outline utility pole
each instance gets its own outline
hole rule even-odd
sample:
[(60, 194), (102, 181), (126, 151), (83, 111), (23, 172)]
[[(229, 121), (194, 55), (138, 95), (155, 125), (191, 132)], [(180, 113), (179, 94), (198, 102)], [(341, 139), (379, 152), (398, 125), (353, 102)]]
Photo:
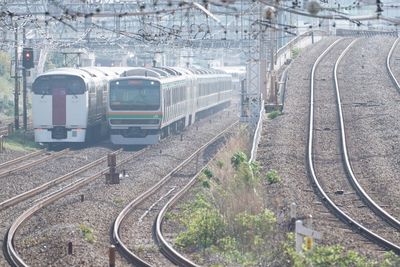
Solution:
[(268, 53), (264, 56), (269, 58), (269, 65), (268, 76), (269, 78), (266, 96), (265, 98), (267, 103), (265, 103), (265, 107), (267, 112), (273, 111), (270, 109), (276, 109), (278, 104), (277, 102), (276, 83), (276, 73), (274, 69), (275, 61), (275, 57), (276, 35), (275, 26), (276, 28), (276, 16), (277, 16), (275, 8), (270, 6), (265, 6), (263, 12), (263, 18), (269, 21), (271, 25), (269, 32), (269, 41), (268, 39), (269, 48)]
[[(23, 125), (25, 132), (27, 129), (27, 72), (25, 67), (23, 67), (22, 70), (22, 78), (23, 86), (22, 90), (23, 96)], [(23, 43), (23, 47), (25, 47), (26, 39), (25, 27), (23, 27), (22, 32), (23, 33), (22, 37)]]
[(275, 108), (277, 108), (277, 104), (276, 83), (276, 72), (274, 68), (275, 62), (275, 58), (274, 53), (275, 55), (276, 37), (276, 33), (275, 29), (277, 20), (277, 15), (273, 12), (270, 18), (271, 23), (270, 34), (270, 79), (271, 77), (270, 83), (271, 81), (270, 88), (270, 98), (269, 100), (271, 104), (273, 103), (275, 104)]
[(19, 128), (19, 94), (18, 65), (18, 26), (16, 22), (15, 24), (15, 57), (14, 68), (15, 66), (14, 75), (15, 84), (14, 97), (14, 126), (17, 131)]

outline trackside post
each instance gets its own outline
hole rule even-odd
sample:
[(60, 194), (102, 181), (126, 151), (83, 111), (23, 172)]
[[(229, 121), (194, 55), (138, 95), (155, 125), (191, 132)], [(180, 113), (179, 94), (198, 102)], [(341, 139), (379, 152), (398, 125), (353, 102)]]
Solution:
[(311, 250), (313, 246), (314, 242), (314, 239), (320, 239), (322, 238), (322, 234), (316, 231), (311, 229), (304, 226), (302, 221), (301, 220), (297, 220), (295, 226), (295, 232), (296, 252), (298, 253), (302, 253), (303, 251), (303, 243), (305, 240), (305, 246), (307, 250)]
[(4, 149), (4, 136), (2, 135), (0, 135), (0, 153), (2, 153)]
[(107, 156), (108, 161), (109, 173), (107, 173), (105, 174), (106, 178), (106, 184), (119, 184), (119, 173), (116, 172), (116, 155), (114, 154), (108, 154), (108, 158)]

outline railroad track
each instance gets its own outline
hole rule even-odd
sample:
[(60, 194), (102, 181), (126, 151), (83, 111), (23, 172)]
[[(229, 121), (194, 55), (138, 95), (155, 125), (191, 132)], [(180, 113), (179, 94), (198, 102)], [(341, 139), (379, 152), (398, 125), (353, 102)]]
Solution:
[[(325, 204), (336, 216), (350, 227), (354, 232), (359, 233), (367, 238), (372, 242), (382, 247), (393, 251), (399, 255), (400, 248), (396, 240), (389, 240), (400, 230), (400, 223), (380, 206), (376, 204), (360, 185), (351, 168), (346, 141), (345, 128), (340, 93), (340, 84), (338, 78), (338, 67), (342, 59), (354, 43), (341, 39), (336, 41), (324, 51), (316, 61), (311, 72), (309, 121), (307, 155), (307, 165), (311, 182)], [(326, 78), (326, 73), (323, 79), (316, 79), (317, 68), (333, 71), (333, 79)], [(337, 47), (342, 47), (343, 51), (334, 64), (323, 63), (323, 59), (337, 55), (340, 50), (333, 51)], [(353, 188), (354, 193), (344, 194), (344, 190), (336, 190), (338, 183), (349, 191)], [(360, 209), (360, 203), (364, 203), (370, 209), (366, 211), (362, 205)], [(332, 79), (335, 83), (332, 89)], [(355, 195), (359, 198), (354, 200)], [(347, 42), (346, 46), (342, 45)]]
[(53, 159), (65, 154), (69, 151), (69, 149), (65, 149), (61, 151), (57, 152), (49, 152), (44, 149), (37, 151), (23, 156), (10, 161), (5, 162), (0, 165), (0, 178), (16, 172), (30, 167), (51, 159)]
[[(65, 181), (85, 172), (89, 170), (95, 166), (101, 164), (107, 160), (107, 156), (105, 156), (96, 160), (77, 169), (73, 171), (42, 184), (41, 185), (30, 190), (17, 195), (0, 203), (0, 211), (18, 204), (25, 200), (33, 197)], [(117, 155), (121, 154), (122, 150), (121, 149), (111, 153)]]
[[(124, 257), (130, 262), (138, 266), (152, 266), (157, 263), (163, 266), (172, 264), (169, 262), (165, 261), (165, 256), (176, 265), (183, 266), (197, 266), (192, 262), (176, 251), (167, 243), (162, 235), (162, 223), (167, 207), (174, 201), (182, 195), (184, 191), (192, 185), (198, 175), (206, 165), (208, 160), (203, 161), (201, 168), (197, 165), (200, 155), (207, 148), (219, 140), (238, 124), (236, 122), (219, 134), (196, 151), (149, 189), (129, 203), (120, 213), (115, 220), (112, 229), (112, 239), (117, 248)], [(123, 240), (123, 224), (139, 227), (144, 234), (148, 235), (152, 235), (154, 220), (155, 222), (155, 236), (163, 256), (158, 252), (153, 251), (145, 255), (146, 259), (139, 255), (140, 253), (131, 249), (132, 245)], [(161, 207), (162, 211), (159, 215), (153, 213)], [(147, 223), (140, 223), (146, 218)], [(180, 191), (173, 197), (176, 191)], [(155, 216), (149, 215), (150, 212)], [(139, 220), (134, 219), (136, 216)], [(144, 209), (145, 213), (141, 213)]]
[(394, 51), (397, 45), (400, 40), (400, 38), (397, 38), (394, 42), (387, 56), (386, 61), (386, 67), (390, 77), (399, 93), (400, 93), (400, 85), (398, 81), (395, 76), (394, 72), (391, 67), (390, 64), (390, 59), (392, 58), (393, 54)]
[[(108, 156), (105, 156), (65, 175), (57, 178), (36, 188), (0, 203), (0, 210), (4, 209), (21, 202), (34, 196), (41, 192), (42, 192), (71, 178), (81, 175), (82, 177), (55, 191), (49, 193), (40, 199), (35, 201), (34, 205), (20, 215), (13, 223), (8, 230), (3, 248), (6, 258), (10, 265), (15, 266), (28, 266), (18, 253), (14, 246), (15, 236), (19, 228), (29, 220), (34, 214), (63, 197), (85, 186), (94, 180), (102, 176), (109, 171), (109, 168), (105, 168), (95, 173), (90, 174), (84, 173), (91, 170), (95, 167), (93, 166), (98, 166), (107, 161)], [(118, 166), (130, 161), (134, 158), (139, 156), (144, 153), (147, 149), (143, 149), (139, 151), (129, 155), (118, 162), (117, 165)], [(121, 154), (122, 150), (121, 149), (112, 153), (117, 154)]]

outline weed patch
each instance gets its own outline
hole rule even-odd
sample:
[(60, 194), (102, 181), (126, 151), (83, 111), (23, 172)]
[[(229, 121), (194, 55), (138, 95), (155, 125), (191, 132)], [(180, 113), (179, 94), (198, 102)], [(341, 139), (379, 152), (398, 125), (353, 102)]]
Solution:
[(282, 179), (276, 170), (272, 169), (273, 170), (270, 170), (266, 173), (265, 178), (270, 184), (278, 183), (281, 182)]
[(279, 116), (282, 115), (281, 111), (274, 110), (276, 111), (273, 111), (269, 113), (268, 114), (268, 118), (270, 119), (274, 119)]
[(95, 238), (93, 234), (93, 229), (88, 226), (84, 225), (85, 224), (80, 224), (80, 229), (81, 233), (83, 236), (84, 240), (90, 243), (94, 243), (95, 242)]

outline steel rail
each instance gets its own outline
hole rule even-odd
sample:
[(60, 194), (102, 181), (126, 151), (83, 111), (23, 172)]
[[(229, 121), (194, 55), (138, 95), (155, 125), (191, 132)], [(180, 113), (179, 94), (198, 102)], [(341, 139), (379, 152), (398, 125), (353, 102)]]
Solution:
[(11, 165), (23, 160), (46, 152), (46, 149), (41, 149), (41, 150), (30, 153), (20, 157), (14, 159), (0, 164), (0, 169), (4, 168)]
[(350, 48), (358, 39), (354, 39), (350, 44), (343, 52), (340, 56), (336, 62), (334, 69), (334, 76), (335, 88), (337, 100), (337, 109), (339, 114), (340, 128), (342, 151), (348, 176), (350, 178), (349, 180), (355, 190), (362, 199), (364, 203), (372, 209), (376, 215), (382, 218), (392, 226), (398, 230), (400, 230), (400, 222), (388, 213), (377, 204), (368, 194), (362, 187), (355, 176), (350, 163), (347, 147), (345, 129), (341, 100), (338, 80), (337, 73), (338, 66), (345, 55)]
[(197, 178), (203, 171), (208, 165), (202, 167), (200, 171), (196, 173), (192, 179), (176, 194), (167, 202), (157, 215), (155, 223), (155, 237), (158, 244), (162, 252), (170, 261), (179, 266), (198, 267), (200, 266), (186, 258), (174, 249), (172, 245), (167, 242), (163, 236), (162, 231), (162, 224), (166, 213), (168, 209), (178, 201), (188, 190), (196, 182)]
[[(64, 149), (64, 150), (54, 153), (40, 159), (24, 164), (15, 168), (11, 170), (7, 170), (2, 172), (0, 172), (0, 177), (3, 177), (10, 174), (15, 172), (21, 170), (25, 169), (31, 166), (42, 162), (47, 160), (51, 158), (55, 158), (60, 156), (68, 152), (70, 150), (68, 149)], [(39, 153), (35, 155), (39, 155), (42, 153)], [(33, 152), (32, 154), (34, 154)], [(30, 153), (29, 155), (31, 155)], [(20, 159), (19, 157), (18, 159)]]
[[(25, 192), (15, 196), (0, 203), (0, 211), (10, 207), (19, 203), (29, 198), (50, 188), (68, 179), (73, 177), (73, 176), (85, 171), (103, 161), (107, 160), (107, 155), (75, 170), (57, 178), (43, 184), (37, 187)], [(120, 149), (112, 153), (116, 155), (120, 154), (124, 150)]]
[[(310, 97), (309, 120), (308, 140), (307, 149), (307, 165), (311, 182), (313, 186), (318, 192), (324, 203), (339, 219), (345, 223), (350, 227), (356, 232), (358, 232), (376, 244), (377, 244), (384, 248), (392, 250), (398, 254), (400, 254), (400, 247), (374, 233), (356, 221), (340, 209), (329, 197), (323, 189), (315, 173), (313, 157), (313, 146), (314, 114), (314, 81), (315, 71), (319, 63), (325, 56), (339, 41), (343, 40), (343, 38), (337, 40), (333, 43), (318, 57), (313, 66), (311, 71), (310, 86)], [(340, 56), (341, 59), (349, 49), (354, 42), (352, 42), (342, 53)]]
[(127, 260), (136, 264), (140, 266), (145, 266), (149, 267), (152, 265), (146, 261), (142, 259), (131, 251), (128, 247), (122, 240), (119, 234), (122, 222), (125, 218), (135, 207), (141, 203), (150, 196), (158, 189), (164, 184), (171, 179), (172, 175), (180, 170), (203, 150), (239, 123), (237, 121), (209, 141), (204, 145), (198, 149), (190, 156), (186, 159), (169, 173), (159, 180), (156, 184), (129, 203), (120, 213), (115, 220), (112, 229), (112, 241), (116, 246), (118, 250)]
[[(89, 177), (85, 177), (78, 180), (64, 187), (60, 191), (50, 195), (41, 200), (33, 206), (20, 215), (7, 231), (4, 250), (7, 258), (12, 266), (23, 267), (28, 267), (29, 265), (23, 260), (14, 247), (14, 238), (17, 231), (21, 226), (21, 225), (38, 211), (43, 208), (53, 203), (59, 199), (81, 188), (103, 175), (109, 171), (109, 168), (106, 168), (101, 171)], [(141, 155), (149, 149), (144, 148), (116, 164), (119, 166)]]
[(398, 92), (400, 92), (400, 85), (395, 76), (390, 66), (390, 59), (392, 56), (394, 50), (396, 46), (400, 39), (400, 38), (397, 38), (394, 42), (388, 54), (386, 61), (386, 66), (389, 73), (389, 75), (391, 79), (395, 85)]
[(262, 94), (261, 95), (262, 102), (261, 103), (261, 108), (259, 112), (259, 118), (256, 129), (255, 128), (254, 135), (250, 156), (250, 160), (248, 161), (255, 161), (257, 156), (258, 145), (261, 137), (263, 122), (264, 115), (265, 111), (264, 106), (264, 102)]

